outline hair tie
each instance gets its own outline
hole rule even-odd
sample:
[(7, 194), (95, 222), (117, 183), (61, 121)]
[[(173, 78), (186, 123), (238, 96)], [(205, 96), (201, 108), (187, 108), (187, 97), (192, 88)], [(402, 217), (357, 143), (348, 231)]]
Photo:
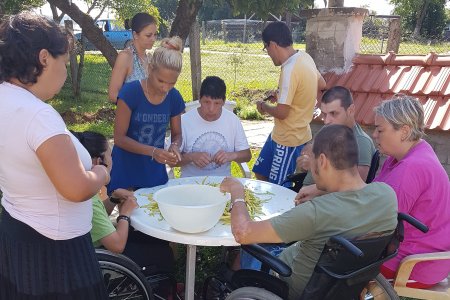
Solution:
[(166, 45), (168, 46), (166, 48), (173, 50), (178, 50), (176, 51), (180, 50), (175, 46), (170, 43), (171, 42), (166, 41), (165, 44)]

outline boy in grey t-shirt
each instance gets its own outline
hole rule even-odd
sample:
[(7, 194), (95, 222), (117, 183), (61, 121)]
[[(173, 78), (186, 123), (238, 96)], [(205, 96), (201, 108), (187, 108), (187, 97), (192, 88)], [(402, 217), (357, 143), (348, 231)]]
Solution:
[(298, 299), (302, 293), (313, 271), (325, 243), (331, 236), (340, 235), (352, 239), (373, 232), (383, 232), (390, 233), (395, 229), (397, 222), (397, 202), (395, 193), (389, 186), (382, 183), (365, 184), (358, 171), (358, 149), (356, 140), (352, 129), (343, 125), (330, 125), (322, 128), (315, 138), (312, 146), (311, 172), (318, 188), (327, 191), (327, 195), (320, 196), (297, 206), (282, 215), (263, 221), (251, 221), (245, 203), (239, 199), (244, 199), (244, 189), (240, 182), (232, 178), (226, 178), (221, 185), (221, 191), (231, 192), (232, 204), (231, 217), (232, 231), (236, 241), (242, 244), (261, 243), (275, 243), (300, 241), (287, 248), (281, 253), (280, 258), (292, 267), (293, 272), (290, 278), (282, 278), (289, 283), (289, 299)]

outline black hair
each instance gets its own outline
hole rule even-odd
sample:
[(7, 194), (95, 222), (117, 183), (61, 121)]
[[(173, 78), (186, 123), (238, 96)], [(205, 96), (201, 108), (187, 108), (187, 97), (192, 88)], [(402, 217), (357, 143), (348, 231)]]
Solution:
[(353, 104), (353, 100), (352, 95), (349, 89), (346, 88), (341, 86), (335, 86), (329, 89), (323, 94), (321, 102), (327, 104), (336, 100), (340, 100), (341, 102), (341, 107), (343, 107), (346, 111), (350, 105)]
[(207, 96), (211, 97), (213, 99), (221, 99), (225, 101), (226, 97), (226, 87), (225, 83), (220, 77), (214, 76), (207, 76), (203, 81), (201, 85), (200, 92), (200, 97)]
[(287, 47), (292, 45), (293, 41), (291, 32), (287, 25), (283, 22), (276, 21), (278, 22), (273, 22), (268, 24), (264, 29), (262, 33), (262, 39), (264, 44), (268, 45), (272, 41), (276, 43), (281, 47)]
[(324, 154), (335, 169), (340, 170), (350, 169), (358, 165), (358, 145), (353, 130), (347, 126), (343, 125), (326, 125), (319, 131), (314, 139), (313, 146), (313, 151), (315, 158), (319, 158), (320, 154)]
[(105, 136), (99, 133), (90, 131), (78, 132), (70, 131), (80, 142), (87, 150), (92, 158), (101, 158), (103, 161), (104, 155), (108, 148), (108, 142)]
[(131, 30), (137, 33), (141, 32), (145, 27), (151, 24), (155, 24), (157, 23), (155, 18), (149, 14), (141, 12), (134, 15), (131, 21)]
[(33, 84), (37, 82), (37, 78), (42, 74), (43, 66), (38, 58), (41, 50), (45, 49), (55, 58), (68, 52), (73, 43), (73, 36), (68, 32), (53, 21), (45, 17), (33, 14), (29, 12), (24, 12), (16, 15), (12, 15), (3, 19), (0, 25), (0, 83), (16, 78), (23, 84)]

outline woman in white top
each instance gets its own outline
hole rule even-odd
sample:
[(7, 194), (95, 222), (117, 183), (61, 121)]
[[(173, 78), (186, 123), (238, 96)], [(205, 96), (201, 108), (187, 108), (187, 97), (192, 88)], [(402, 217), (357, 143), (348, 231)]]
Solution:
[(0, 26), (0, 135), (0, 188), (3, 193), (1, 203), (3, 207), (0, 228), (0, 299), (107, 299), (100, 270), (90, 238), (92, 211), (91, 197), (105, 184), (109, 182), (108, 170), (102, 165), (92, 166), (90, 155), (67, 129), (61, 117), (46, 101), (59, 92), (67, 76), (66, 65), (72, 37), (51, 20), (29, 13), (21, 13), (5, 19)]
[(157, 23), (154, 17), (146, 13), (138, 13), (131, 19), (131, 25), (133, 40), (130, 46), (118, 54), (114, 67), (112, 71), (111, 78), (108, 90), (108, 95), (111, 102), (116, 104), (119, 91), (124, 83), (144, 79), (148, 77), (148, 61), (149, 61), (146, 50), (152, 49), (157, 37)]

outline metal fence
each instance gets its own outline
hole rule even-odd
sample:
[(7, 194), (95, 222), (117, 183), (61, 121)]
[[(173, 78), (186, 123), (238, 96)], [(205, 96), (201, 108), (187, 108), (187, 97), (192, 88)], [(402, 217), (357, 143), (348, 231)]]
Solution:
[[(399, 16), (369, 15), (364, 20), (362, 32), (362, 39), (360, 47), (360, 53), (369, 54), (382, 54), (387, 53), (387, 46), (390, 29), (390, 23), (394, 20), (399, 18)], [(442, 35), (432, 38), (412, 38), (412, 33), (406, 32), (401, 32), (401, 36), (399, 48), (397, 54), (404, 55), (425, 55), (431, 52), (435, 52), (438, 54), (450, 54), (450, 31), (446, 31)]]
[[(248, 96), (259, 91), (263, 91), (276, 88), (279, 71), (279, 68), (274, 66), (269, 56), (262, 51), (261, 32), (265, 25), (263, 21), (247, 20), (221, 20), (204, 22), (201, 27), (201, 69), (202, 78), (211, 75), (215, 75), (224, 79), (227, 85), (228, 91), (227, 97), (233, 100), (237, 97)], [(87, 52), (85, 65), (81, 85), (83, 96), (107, 99), (107, 91), (111, 70), (105, 59), (97, 52)], [(378, 16), (370, 15), (364, 20), (362, 42), (360, 48), (360, 53), (375, 54), (386, 54), (386, 47), (389, 34), (389, 25), (393, 16)], [(450, 53), (450, 43), (443, 38), (431, 40), (411, 40), (405, 33), (401, 40), (398, 54), (427, 54), (432, 51), (439, 53)], [(191, 66), (189, 52), (189, 48), (185, 48), (183, 56), (183, 68), (176, 86), (186, 100), (192, 100)], [(305, 49), (304, 36), (306, 24), (304, 18), (291, 23), (295, 49)]]

